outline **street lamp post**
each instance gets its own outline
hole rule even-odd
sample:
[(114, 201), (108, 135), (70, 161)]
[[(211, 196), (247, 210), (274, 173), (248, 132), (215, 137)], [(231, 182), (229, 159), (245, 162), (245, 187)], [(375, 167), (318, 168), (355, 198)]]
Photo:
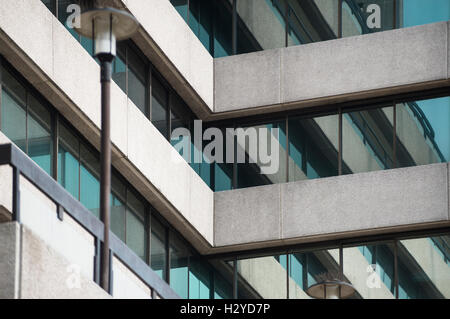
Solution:
[(116, 41), (124, 40), (131, 37), (137, 30), (139, 25), (136, 19), (131, 15), (124, 11), (109, 7), (95, 8), (95, 1), (81, 1), (82, 7), (82, 12), (79, 18), (80, 24), (75, 29), (80, 35), (94, 39), (94, 56), (100, 61), (101, 73), (101, 151), (100, 202), (100, 217), (104, 225), (104, 233), (103, 244), (101, 248), (100, 273), (100, 284), (104, 290), (109, 291), (109, 277), (110, 271), (109, 267), (110, 259), (109, 237), (110, 229), (110, 205), (109, 201), (111, 186), (111, 144), (110, 135), (111, 128), (110, 93), (110, 89), (112, 74), (112, 63), (116, 55)]

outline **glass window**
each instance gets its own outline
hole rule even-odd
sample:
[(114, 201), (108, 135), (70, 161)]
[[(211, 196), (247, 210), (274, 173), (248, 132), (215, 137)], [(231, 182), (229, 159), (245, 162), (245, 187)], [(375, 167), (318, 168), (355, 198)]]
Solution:
[[(319, 250), (311, 252), (306, 252), (290, 254), (288, 255), (289, 267), (289, 299), (307, 299), (310, 297), (306, 294), (306, 290), (311, 286), (323, 280), (321, 276), (337, 276), (339, 273), (339, 253), (338, 249), (334, 249), (330, 250)], [(280, 264), (286, 269), (286, 257), (280, 259)]]
[[(287, 276), (286, 271), (278, 259), (271, 256), (263, 257), (239, 260), (238, 263), (238, 272), (240, 279), (238, 287), (239, 295), (246, 284), (253, 288), (260, 297), (266, 299), (285, 299), (287, 296)], [(285, 260), (286, 256), (280, 257)]]
[(166, 274), (166, 229), (156, 218), (152, 216), (151, 221), (151, 240), (150, 255), (151, 253), (150, 262), (151, 267), (161, 278), (165, 279), (166, 277), (165, 272)]
[(126, 207), (125, 203), (126, 195), (126, 187), (124, 183), (119, 179), (117, 175), (113, 173), (111, 177), (112, 177), (112, 182), (111, 184), (112, 190), (110, 198), (111, 224), (111, 230), (124, 242), (126, 242), (126, 238), (125, 236), (126, 232), (125, 228), (126, 224)]
[(117, 44), (117, 55), (113, 62), (112, 67), (112, 78), (116, 84), (120, 87), (125, 94), (127, 94), (127, 74), (126, 59), (127, 49), (126, 45), (122, 42)]
[(167, 121), (168, 115), (168, 109), (167, 105), (168, 99), (168, 95), (167, 91), (160, 81), (154, 76), (152, 78), (152, 96), (151, 117), (151, 121), (155, 126), (159, 130), (163, 136), (167, 138), (168, 134), (168, 125)]
[(139, 57), (132, 49), (128, 48), (127, 50), (128, 68), (128, 96), (142, 112), (146, 115), (148, 115), (146, 103), (147, 66), (146, 62)]
[(330, 115), (313, 118), (289, 118), (289, 181), (294, 181), (324, 177), (336, 176), (338, 173), (338, 137), (339, 115)]
[(23, 151), (26, 152), (26, 104), (27, 94), (25, 88), (8, 72), (2, 68), (2, 85), (1, 108), (1, 129), (3, 133)]
[(219, 271), (214, 271), (214, 299), (232, 299), (233, 295), (231, 281), (232, 283), (232, 277), (230, 274), (226, 277), (229, 279), (224, 279), (226, 278), (217, 272)]
[(278, 122), (243, 128), (239, 128), (235, 130), (236, 134), (237, 184), (237, 188), (242, 188), (270, 184), (286, 182), (286, 146), (285, 121)]
[(274, 3), (279, 3), (278, 6), (282, 3), (288, 7), (283, 9), (288, 11), (288, 20), (289, 24), (288, 33), (288, 46), (321, 41), (337, 38), (338, 30), (338, 1), (327, 1), (321, 0), (317, 1), (306, 1), (288, 0), (286, 1), (274, 1)]
[(99, 161), (95, 154), (82, 143), (80, 146), (80, 156), (81, 160), (80, 175), (80, 202), (96, 216), (100, 219), (99, 205), (100, 207), (100, 190), (99, 175), (100, 177)]
[(188, 261), (190, 253), (189, 249), (182, 239), (172, 232), (170, 232), (170, 247), (169, 245), (170, 253), (170, 285), (181, 298), (186, 299), (188, 298)]
[(400, 103), (396, 105), (396, 132), (397, 136), (396, 145), (398, 167), (404, 167), (418, 165), (422, 165), (450, 161), (450, 97), (439, 98), (412, 102)]
[(342, 140), (343, 173), (353, 173), (366, 172), (392, 168), (394, 167), (393, 150), (393, 107), (381, 108), (349, 112), (343, 114), (342, 125)]
[(354, 247), (350, 247), (343, 249), (344, 270), (344, 274), (358, 292), (361, 298), (366, 299), (390, 299), (395, 297), (395, 292), (394, 243), (375, 243)]
[(80, 147), (78, 139), (62, 124), (60, 123), (59, 127), (58, 166), (58, 181), (75, 199), (79, 200), (79, 188), (80, 166), (79, 157)]
[(199, 260), (192, 258), (191, 261), (189, 271), (189, 299), (211, 299), (211, 287), (212, 273), (210, 268), (203, 262)]
[(446, 236), (403, 240), (398, 243), (398, 264), (399, 286), (399, 299), (431, 299), (450, 298), (450, 267), (448, 260), (450, 251), (449, 247), (449, 235)]
[[(285, 25), (286, 7), (285, 1), (257, 0), (237, 0), (237, 12), (239, 17), (238, 32), (239, 53), (251, 52), (252, 51), (280, 48), (286, 46), (286, 29)], [(229, 29), (231, 30), (231, 20)]]
[(29, 156), (44, 170), (50, 175), (52, 175), (52, 152), (53, 154), (52, 145), (51, 120), (51, 115), (48, 109), (35, 99), (32, 95), (28, 96), (29, 101), (27, 131), (27, 139), (28, 143), (27, 147)]
[(126, 227), (126, 243), (138, 256), (144, 260), (146, 259), (146, 242), (145, 217), (145, 207), (143, 202), (137, 198), (135, 194), (128, 190), (127, 195), (127, 204)]

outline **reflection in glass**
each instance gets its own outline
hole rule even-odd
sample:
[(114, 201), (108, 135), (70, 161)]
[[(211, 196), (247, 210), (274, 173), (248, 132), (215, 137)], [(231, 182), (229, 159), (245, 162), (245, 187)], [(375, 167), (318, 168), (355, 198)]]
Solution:
[(161, 83), (157, 78), (153, 76), (152, 79), (152, 98), (151, 117), (151, 121), (155, 127), (159, 130), (164, 137), (168, 137), (168, 122), (167, 124), (168, 113), (167, 115), (168, 109), (167, 103), (168, 101), (168, 93), (164, 87)]
[(402, 167), (418, 165), (423, 165), (450, 161), (450, 96), (441, 98), (411, 102), (400, 103), (396, 105), (397, 131), (397, 150), (398, 166)]
[(152, 216), (151, 221), (151, 226), (150, 255), (151, 253), (150, 262), (150, 266), (161, 278), (165, 279), (166, 277), (165, 270), (166, 272), (166, 230), (162, 224), (158, 220)]
[(126, 226), (126, 243), (141, 259), (146, 260), (146, 244), (145, 215), (145, 207), (142, 201), (138, 199), (134, 193), (128, 190), (127, 195), (127, 203)]
[(27, 136), (28, 146), (27, 144), (28, 155), (43, 169), (50, 175), (52, 175), (52, 152), (51, 115), (47, 108), (40, 103), (33, 97), (29, 94), (29, 100), (27, 130)]
[(338, 128), (339, 123), (338, 115), (331, 115), (327, 116), (312, 118), (289, 118), (289, 181), (295, 181), (307, 179), (313, 179), (323, 177), (336, 176), (338, 173)]
[(80, 144), (80, 157), (81, 161), (80, 172), (80, 202), (88, 209), (98, 218), (100, 218), (99, 206), (100, 204), (100, 185), (99, 181), (100, 173), (99, 161), (92, 151), (87, 148), (84, 144)]
[(393, 168), (393, 107), (380, 108), (349, 112), (343, 115), (342, 130), (343, 149), (342, 153), (344, 166), (344, 173), (354, 173), (374, 171), (379, 170)]
[(187, 246), (178, 236), (171, 232), (170, 235), (170, 285), (181, 298), (188, 299), (188, 259), (190, 254), (189, 249)]
[(209, 268), (206, 264), (192, 257), (189, 270), (189, 299), (211, 299), (211, 277), (212, 273)]
[(242, 188), (270, 184), (280, 183), (286, 181), (286, 146), (285, 121), (272, 123), (249, 127), (240, 128), (236, 129), (236, 140), (237, 180), (237, 187)]
[(450, 257), (449, 235), (438, 237), (401, 240), (398, 244), (399, 299), (429, 299), (450, 298), (450, 266), (447, 259)]

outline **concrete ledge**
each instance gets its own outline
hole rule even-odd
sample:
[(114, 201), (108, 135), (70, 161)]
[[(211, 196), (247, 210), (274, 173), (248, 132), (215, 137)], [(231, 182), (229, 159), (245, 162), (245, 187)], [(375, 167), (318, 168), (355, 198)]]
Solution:
[[(406, 90), (419, 90), (450, 85), (448, 65), (449, 53), (448, 43), (449, 22), (432, 24), (340, 39), (222, 58), (215, 60), (215, 113), (242, 111), (234, 116), (256, 113), (282, 111), (289, 105), (289, 109), (327, 104), (362, 98), (362, 92), (367, 97), (401, 93)], [(280, 63), (267, 63), (276, 56), (280, 57)], [(215, 114), (216, 119), (228, 116)]]
[(330, 236), (350, 237), (359, 232), (374, 234), (385, 232), (387, 228), (390, 232), (427, 227), (431, 224), (449, 227), (448, 163), (431, 165), (327, 178), (215, 193), (215, 245), (217, 249), (226, 246), (249, 245), (265, 247), (265, 241), (272, 245), (301, 242), (309, 238), (319, 241)]

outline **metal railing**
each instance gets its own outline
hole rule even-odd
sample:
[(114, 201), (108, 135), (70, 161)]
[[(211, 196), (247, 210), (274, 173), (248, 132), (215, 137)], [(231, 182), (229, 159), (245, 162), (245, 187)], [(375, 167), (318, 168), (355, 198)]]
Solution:
[[(20, 176), (24, 177), (43, 193), (49, 197), (56, 205), (56, 209), (55, 216), (62, 220), (65, 211), (69, 214), (73, 219), (87, 230), (95, 239), (94, 276), (93, 280), (98, 284), (100, 279), (99, 273), (100, 267), (100, 246), (104, 237), (103, 223), (96, 217), (85, 207), (43, 170), (31, 159), (13, 144), (2, 144), (0, 147), (0, 165), (10, 165), (13, 170), (12, 211), (12, 220), (21, 223), (20, 200)], [(113, 233), (110, 230), (110, 285), (109, 294), (113, 294), (113, 284), (112, 280), (113, 276), (112, 260), (114, 256), (120, 260), (123, 264), (151, 289), (153, 299), (158, 296), (164, 299), (178, 299), (180, 298), (150, 267)]]

